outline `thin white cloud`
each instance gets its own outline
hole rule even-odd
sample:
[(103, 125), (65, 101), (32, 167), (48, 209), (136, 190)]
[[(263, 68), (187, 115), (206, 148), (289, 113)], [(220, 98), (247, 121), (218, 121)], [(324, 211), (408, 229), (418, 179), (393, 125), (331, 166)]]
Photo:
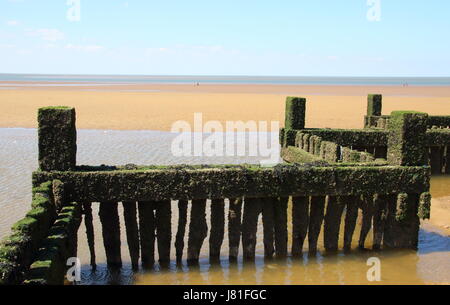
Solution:
[(29, 30), (27, 31), (30, 36), (38, 37), (46, 41), (55, 41), (64, 40), (65, 36), (65, 34), (59, 30), (57, 29), (48, 29), (45, 28), (41, 29)]
[(17, 26), (21, 23), (19, 21), (15, 20), (8, 20), (7, 22), (6, 20), (6, 25), (11, 26)]
[(103, 46), (95, 45), (83, 45), (67, 44), (66, 46), (65, 44), (65, 49), (80, 51), (85, 52), (97, 52), (103, 50), (104, 48)]

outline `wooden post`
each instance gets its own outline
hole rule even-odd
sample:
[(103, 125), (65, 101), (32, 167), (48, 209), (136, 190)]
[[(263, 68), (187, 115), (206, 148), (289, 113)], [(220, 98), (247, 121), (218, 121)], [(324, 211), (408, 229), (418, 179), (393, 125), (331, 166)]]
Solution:
[(216, 262), (220, 260), (220, 254), (223, 241), (224, 237), (225, 215), (225, 209), (224, 211), (225, 206), (224, 199), (213, 199), (211, 202), (211, 226), (209, 242), (210, 258), (211, 261), (216, 261)]
[(274, 230), (275, 222), (275, 215), (274, 217), (276, 200), (273, 198), (262, 198), (262, 213), (264, 244), (264, 254), (266, 258), (272, 258), (275, 251), (274, 242), (275, 228)]
[(120, 228), (119, 218), (118, 211), (118, 202), (101, 202), (100, 204), (99, 215), (102, 226), (102, 232), (104, 245), (107, 259), (107, 263), (108, 267), (113, 267), (117, 268), (122, 266), (121, 253)]
[(179, 213), (178, 218), (178, 228), (176, 236), (175, 246), (176, 252), (176, 260), (178, 263), (181, 262), (184, 248), (184, 240), (187, 221), (187, 211), (188, 201), (186, 200), (179, 200), (178, 203), (178, 209)]
[(346, 206), (345, 224), (344, 231), (344, 250), (349, 251), (351, 248), (352, 241), (357, 219), (358, 213), (358, 209), (360, 204), (360, 200), (359, 196), (346, 196), (342, 198), (345, 200)]
[(207, 227), (205, 210), (206, 208), (206, 199), (201, 199), (199, 200), (192, 200), (191, 207), (191, 213), (189, 229), (188, 250), (188, 257), (187, 259), (189, 264), (197, 264), (198, 262), (201, 249), (203, 242), (207, 235)]
[(444, 147), (434, 146), (433, 145), (430, 149), (430, 163), (432, 174), (433, 174), (437, 175), (442, 173), (443, 164), (444, 158)]
[(286, 102), (285, 125), (285, 129), (293, 129), (297, 130), (304, 129), (305, 125), (305, 115), (306, 99), (299, 97), (287, 97)]
[(154, 207), (154, 203), (150, 201), (138, 201), (139, 220), (140, 242), (142, 265), (145, 268), (152, 268), (155, 261), (154, 257), (155, 247), (155, 224)]
[(64, 107), (45, 107), (38, 110), (38, 116), (39, 168), (44, 171), (63, 171), (74, 170), (76, 163), (76, 152), (77, 148), (76, 139), (76, 129), (75, 124), (76, 116), (74, 108)]
[(137, 221), (136, 202), (132, 201), (128, 202), (124, 202), (122, 203), (124, 210), (124, 218), (127, 238), (127, 242), (129, 250), (133, 270), (137, 270), (139, 265), (139, 256), (140, 258), (139, 251), (140, 251), (139, 244), (139, 233)]
[(361, 206), (362, 214), (362, 220), (360, 236), (358, 245), (360, 249), (364, 249), (365, 243), (366, 238), (372, 226), (373, 212), (373, 195), (364, 195), (363, 198)]
[(386, 206), (389, 199), (389, 195), (380, 195), (376, 194), (374, 197), (374, 202), (373, 225), (373, 249), (376, 250), (380, 249), (382, 242), (385, 223), (386, 219)]
[(324, 217), (325, 196), (312, 196), (310, 200), (310, 212), (309, 231), (308, 235), (309, 253), (314, 255), (317, 251), (317, 243)]
[(257, 231), (258, 217), (261, 212), (262, 208), (261, 203), (261, 199), (257, 198), (245, 198), (244, 207), (242, 227), (242, 241), (244, 258), (245, 260), (254, 259), (255, 255), (256, 239)]
[(309, 221), (309, 197), (302, 196), (304, 197), (292, 197), (292, 231), (293, 229), (292, 238), (292, 256), (300, 256), (302, 253), (303, 245), (308, 231)]
[(160, 201), (155, 203), (156, 207), (155, 215), (156, 225), (156, 232), (158, 249), (159, 261), (161, 265), (167, 265), (170, 261), (171, 235), (171, 203), (170, 199), (165, 201)]
[(236, 198), (232, 199), (229, 199), (229, 204), (228, 227), (229, 251), (229, 257), (231, 261), (236, 260), (238, 256), (239, 250), (239, 246), (241, 238), (241, 224), (242, 198)]
[(287, 257), (287, 241), (288, 237), (287, 226), (287, 211), (288, 197), (281, 197), (275, 199), (275, 228), (274, 226), (275, 232), (275, 251), (277, 257)]
[(95, 271), (96, 267), (96, 263), (95, 244), (93, 221), (91, 202), (84, 202), (83, 205), (84, 220), (85, 224), (86, 232), (87, 239), (90, 253), (90, 262), (91, 266)]
[(339, 233), (341, 221), (343, 210), (345, 205), (341, 197), (332, 196), (328, 196), (328, 199), (326, 213), (324, 221), (324, 246), (327, 252), (334, 252), (338, 250)]
[(389, 128), (387, 160), (390, 165), (407, 166), (423, 166), (428, 164), (426, 139), (427, 121), (428, 115), (424, 113), (401, 111), (395, 111), (391, 113)]

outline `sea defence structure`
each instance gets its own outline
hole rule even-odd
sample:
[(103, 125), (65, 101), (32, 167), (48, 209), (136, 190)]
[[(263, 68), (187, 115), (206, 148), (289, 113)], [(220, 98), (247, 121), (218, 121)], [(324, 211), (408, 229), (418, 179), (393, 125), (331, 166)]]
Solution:
[[(122, 166), (82, 166), (76, 164), (76, 146), (75, 109), (65, 107), (50, 107), (39, 109), (39, 169), (33, 173), (33, 199), (31, 209), (25, 217), (13, 226), (11, 235), (5, 238), (0, 245), (0, 284), (64, 284), (68, 259), (76, 256), (78, 230), (84, 221), (91, 257), (90, 263), (94, 269), (96, 262), (92, 205), (98, 203), (103, 241), (108, 267), (120, 268), (122, 264), (119, 211), (123, 210), (128, 250), (133, 268), (151, 268), (157, 263), (164, 267), (170, 262), (198, 264), (204, 240), (209, 240), (209, 257), (211, 262), (217, 262), (226, 255), (232, 262), (242, 255), (245, 261), (255, 259), (258, 219), (262, 214), (264, 254), (266, 258), (293, 256), (301, 256), (306, 249), (313, 256), (319, 248), (319, 235), (323, 231), (323, 244), (325, 252), (350, 251), (356, 247), (377, 249), (394, 248), (417, 249), (420, 220), (429, 218), (431, 197), (429, 192), (430, 168), (428, 164), (430, 133), (427, 127), (430, 118), (423, 113), (401, 111), (391, 113), (387, 129), (367, 128), (361, 130), (305, 129), (306, 99), (289, 96), (286, 102), (286, 127), (280, 131), (280, 142), (285, 162), (272, 167), (254, 165), (188, 166), (138, 166), (130, 164)], [(362, 215), (360, 235), (354, 238), (358, 215)], [(374, 241), (369, 245), (367, 236), (372, 228)], [(174, 208), (178, 210), (178, 217), (174, 220), (171, 213)], [(172, 232), (172, 223), (178, 224), (176, 232)], [(228, 246), (223, 245), (227, 233)], [(447, 146), (450, 141), (442, 136)]]

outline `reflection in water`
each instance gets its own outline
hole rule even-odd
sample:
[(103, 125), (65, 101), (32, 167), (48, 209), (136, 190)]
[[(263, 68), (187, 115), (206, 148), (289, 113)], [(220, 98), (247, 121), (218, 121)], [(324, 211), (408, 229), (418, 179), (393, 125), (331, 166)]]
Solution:
[[(257, 257), (254, 263), (240, 261), (230, 264), (227, 259), (228, 240), (225, 235), (221, 261), (219, 265), (210, 265), (208, 259), (208, 247), (207, 238), (202, 250), (200, 264), (196, 267), (172, 263), (168, 269), (160, 270), (157, 265), (154, 270), (132, 272), (124, 227), (121, 228), (122, 254), (124, 265), (120, 270), (110, 271), (106, 268), (100, 222), (98, 218), (98, 204), (93, 204), (93, 209), (97, 262), (98, 266), (96, 271), (92, 271), (89, 265), (89, 252), (86, 239), (84, 223), (80, 226), (78, 254), (82, 262), (82, 284), (368, 284), (366, 273), (369, 267), (365, 264), (370, 256), (380, 257), (382, 284), (450, 283), (450, 238), (443, 235), (433, 227), (427, 224), (422, 225), (419, 238), (419, 251), (385, 251), (379, 252), (354, 250), (349, 253), (340, 252), (334, 255), (319, 254), (315, 257), (294, 258), (265, 260), (263, 256), (262, 225), (261, 218), (258, 227)], [(170, 142), (173, 135), (167, 132), (145, 131), (96, 131), (78, 130), (78, 163), (91, 165), (106, 164), (127, 164), (225, 163), (258, 162), (258, 158), (174, 158), (170, 152)], [(0, 217), (0, 238), (8, 234), (10, 226), (28, 210), (31, 197), (31, 173), (37, 166), (37, 152), (36, 129), (0, 129), (0, 204), (3, 212)], [(450, 177), (446, 176), (432, 177), (431, 191), (434, 198), (441, 197), (450, 202)], [(173, 219), (176, 219), (178, 211), (174, 202), (172, 207)], [(118, 206), (122, 226), (124, 222), (121, 205)], [(206, 215), (209, 227), (209, 202)], [(173, 232), (176, 232), (175, 220), (172, 220)], [(366, 243), (371, 244), (371, 233)], [(358, 226), (354, 236), (359, 236)], [(292, 221), (289, 214), (288, 225)], [(324, 240), (322, 234), (318, 240)]]

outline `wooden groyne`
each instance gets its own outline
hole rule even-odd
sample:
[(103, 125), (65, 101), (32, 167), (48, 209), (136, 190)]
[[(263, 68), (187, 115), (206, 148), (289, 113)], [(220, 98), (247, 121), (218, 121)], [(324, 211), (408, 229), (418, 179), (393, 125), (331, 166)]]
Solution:
[[(32, 208), (25, 218), (13, 226), (11, 235), (2, 241), (0, 248), (0, 284), (63, 284), (67, 258), (76, 256), (77, 236), (80, 224), (84, 222), (93, 269), (97, 264), (94, 243), (94, 232), (101, 232), (108, 266), (119, 269), (122, 265), (121, 244), (126, 242), (133, 268), (151, 268), (157, 263), (164, 267), (171, 262), (198, 264), (205, 241), (209, 241), (209, 258), (212, 263), (224, 258), (224, 252), (232, 262), (242, 256), (246, 260), (254, 260), (257, 240), (258, 218), (262, 217), (264, 252), (265, 258), (299, 256), (306, 250), (312, 256), (319, 250), (319, 237), (323, 231), (324, 251), (333, 252), (340, 250), (339, 239), (343, 238), (343, 249), (349, 251), (354, 248), (417, 248), (419, 220), (429, 218), (431, 197), (429, 193), (430, 168), (428, 158), (429, 143), (432, 137), (439, 137), (446, 146), (449, 139), (441, 134), (437, 136), (428, 128), (429, 118), (426, 114), (413, 112), (392, 112), (386, 129), (366, 128), (361, 130), (305, 129), (306, 99), (291, 97), (286, 100), (286, 127), (280, 131), (280, 142), (285, 162), (269, 168), (256, 165), (186, 166), (80, 166), (76, 164), (76, 146), (75, 109), (65, 107), (47, 107), (39, 110), (39, 169), (33, 173), (33, 199)], [(94, 230), (92, 205), (98, 205), (102, 231)], [(120, 239), (119, 205), (123, 206), (126, 241)], [(363, 217), (359, 236), (354, 236), (359, 211)], [(370, 246), (365, 240), (373, 228), (373, 242)], [(173, 209), (178, 209), (178, 219), (173, 219)], [(177, 229), (171, 230), (174, 223)]]

